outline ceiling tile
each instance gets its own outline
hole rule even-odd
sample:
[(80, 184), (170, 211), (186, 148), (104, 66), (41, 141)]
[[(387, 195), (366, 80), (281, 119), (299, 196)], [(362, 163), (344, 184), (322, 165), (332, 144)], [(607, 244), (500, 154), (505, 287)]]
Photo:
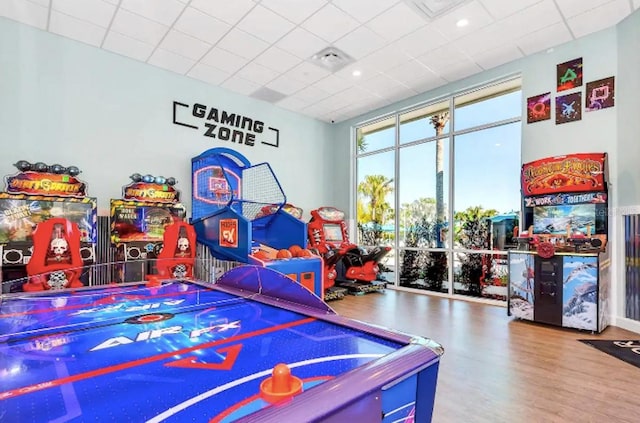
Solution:
[(289, 20), (297, 24), (299, 24), (322, 7), (327, 4), (328, 0), (306, 0), (302, 1), (298, 0), (262, 0), (261, 5), (268, 8)]
[(375, 69), (378, 71), (384, 71), (408, 62), (413, 58), (406, 54), (402, 49), (398, 48), (397, 44), (391, 44), (371, 54), (360, 60), (360, 64), (366, 69)]
[(247, 14), (237, 25), (237, 27), (257, 37), (270, 43), (273, 43), (294, 28), (294, 24), (272, 11), (262, 6), (258, 5)]
[(280, 101), (276, 103), (276, 105), (285, 109), (298, 112), (301, 109), (307, 107), (310, 103), (298, 98), (291, 96), (293, 97), (287, 97)]
[(389, 9), (383, 14), (369, 21), (366, 26), (389, 41), (394, 41), (426, 25), (426, 21), (403, 2), (402, 2)]
[(272, 47), (267, 50), (255, 58), (254, 62), (279, 72), (285, 72), (301, 62), (301, 59), (277, 47)]
[(543, 0), (522, 11), (518, 12), (499, 22), (498, 25), (503, 33), (505, 38), (510, 39), (516, 39), (528, 34), (562, 21), (562, 17), (557, 9), (553, 0)]
[(472, 60), (484, 69), (490, 69), (523, 57), (522, 51), (515, 45), (511, 44), (509, 45), (505, 45), (470, 56)]
[(230, 30), (230, 25), (193, 8), (187, 7), (174, 26), (175, 29), (211, 44), (214, 44), (220, 40), (222, 36)]
[(49, 31), (57, 34), (95, 46), (100, 46), (106, 33), (106, 29), (88, 22), (67, 15), (56, 11), (52, 11), (51, 14), (49, 27)]
[(616, 6), (611, 3), (624, 3), (618, 0), (617, 1), (607, 0), (562, 0), (560, 1), (555, 1), (558, 7), (565, 18), (569, 18), (578, 15), (607, 3), (610, 3), (611, 8)]
[(384, 39), (369, 29), (363, 26), (362, 26), (343, 37), (334, 43), (334, 45), (352, 57), (358, 59), (365, 56), (382, 47), (386, 42)]
[(436, 76), (432, 71), (416, 60), (412, 60), (401, 65), (383, 72), (385, 75), (398, 81), (405, 85), (410, 86), (414, 83), (420, 82), (427, 78), (427, 77), (436, 78)]
[(162, 38), (167, 33), (168, 27), (125, 10), (119, 9), (111, 26), (111, 30), (149, 44), (156, 45)]
[(443, 79), (432, 72), (419, 74), (419, 78), (415, 78), (414, 80), (408, 80), (404, 84), (415, 92), (418, 93), (422, 93), (439, 86), (446, 84), (447, 82)]
[(17, 2), (15, 1), (2, 1), (0, 4), (0, 15), (27, 25), (36, 27), (42, 29), (46, 29), (48, 20), (48, 8), (26, 1)]
[(120, 7), (165, 25), (171, 26), (179, 15), (185, 8), (184, 4), (176, 0), (155, 0), (152, 2), (145, 0), (122, 0)]
[(408, 88), (403, 88), (405, 89), (395, 90), (391, 91), (383, 97), (391, 103), (398, 102), (414, 96), (418, 94), (418, 93)]
[(361, 23), (364, 23), (377, 16), (397, 3), (400, 0), (333, 0), (332, 3), (339, 8), (346, 12)]
[(49, 8), (48, 7), (50, 6), (51, 0), (27, 0), (30, 2), (35, 3), (41, 6)]
[(234, 25), (248, 12), (256, 5), (256, 2), (249, 0), (192, 0), (190, 6), (199, 10), (211, 16), (221, 20), (229, 24)]
[(104, 49), (126, 56), (130, 57), (137, 60), (146, 61), (150, 54), (152, 53), (154, 46), (151, 45), (112, 31), (109, 31), (103, 45)]
[(395, 80), (381, 73), (367, 80), (361, 81), (358, 84), (358, 86), (366, 89), (371, 92), (379, 95), (384, 97), (388, 94), (396, 90), (404, 90), (408, 88), (396, 80)]
[(231, 76), (226, 72), (220, 70), (201, 63), (198, 63), (189, 71), (188, 76), (214, 85), (218, 85)]
[(321, 9), (304, 22), (301, 26), (321, 38), (329, 42), (333, 42), (345, 35), (359, 26), (359, 23), (353, 18), (331, 4), (328, 4)]
[(560, 22), (517, 39), (515, 41), (518, 46), (524, 53), (528, 55), (536, 53), (572, 40), (572, 36), (564, 22)]
[(238, 55), (249, 59), (253, 59), (265, 50), (269, 45), (269, 44), (241, 30), (234, 28), (225, 35), (219, 42), (217, 46)]
[(259, 89), (260, 85), (237, 76), (232, 76), (224, 82), (221, 86), (237, 93), (247, 96)]
[(244, 66), (249, 60), (217, 47), (215, 47), (202, 58), (201, 62), (205, 64), (230, 74), (234, 73)]
[(178, 31), (171, 29), (160, 44), (160, 48), (173, 52), (194, 60), (199, 60), (213, 46), (205, 42)]
[(640, 0), (633, 0), (633, 5), (634, 9), (636, 9), (640, 8)]
[(520, 0), (516, 1), (510, 0), (479, 0), (484, 6), (487, 11), (496, 19), (501, 19), (541, 1), (542, 0)]
[[(352, 81), (354, 86), (360, 81), (365, 80), (377, 75), (380, 69), (374, 65), (364, 61), (363, 59), (352, 64), (348, 65), (342, 69), (334, 73), (334, 75), (347, 81)], [(358, 71), (359, 75), (354, 77), (353, 73), (354, 71)]]
[(195, 61), (169, 51), (158, 48), (148, 60), (148, 63), (181, 74), (186, 74), (195, 63)]
[(419, 93), (423, 93), (445, 85), (449, 82), (439, 76), (434, 78), (429, 77), (424, 79), (423, 81), (419, 81), (411, 85), (411, 88), (415, 91)]
[(313, 64), (307, 62), (303, 62), (283, 74), (286, 76), (292, 78), (309, 85), (325, 77), (330, 74), (330, 72)]
[(417, 58), (417, 60), (438, 74), (445, 70), (449, 66), (468, 61), (468, 56), (458, 49), (452, 46), (444, 46)]
[(460, 38), (452, 42), (452, 45), (458, 49), (468, 54), (478, 53), (503, 45), (507, 44), (514, 38), (506, 35), (509, 33), (509, 29), (505, 27), (504, 21), (486, 26), (473, 33)]
[[(445, 15), (436, 19), (430, 26), (441, 33), (450, 40), (454, 40), (466, 35), (470, 34), (492, 23), (494, 20), (477, 1), (473, 1), (460, 7), (456, 8)], [(462, 19), (468, 19), (469, 23), (463, 27), (459, 27), (455, 24)]]
[(101, 0), (52, 0), (52, 9), (73, 17), (84, 20), (93, 24), (106, 28), (109, 26), (114, 15), (116, 8), (114, 5), (105, 2)]
[(396, 48), (399, 48), (412, 57), (417, 57), (427, 52), (438, 48), (446, 44), (448, 41), (440, 32), (436, 31), (429, 26), (419, 29), (401, 38), (395, 42)]
[(309, 104), (317, 102), (327, 97), (331, 94), (314, 86), (308, 86), (297, 92), (294, 97), (297, 99), (305, 101)]
[(313, 86), (331, 94), (334, 94), (344, 90), (354, 85), (353, 83), (346, 80), (335, 75), (332, 74), (314, 83)]
[(626, 2), (614, 1), (614, 2), (606, 4), (570, 18), (567, 22), (573, 34), (577, 38), (607, 28), (620, 22), (623, 18), (629, 14), (630, 10), (630, 4)]
[(275, 79), (266, 85), (270, 89), (280, 92), (286, 95), (290, 95), (302, 89), (309, 84), (293, 79), (289, 77), (285, 74)]
[(260, 85), (264, 85), (277, 77), (278, 77), (279, 73), (275, 71), (253, 62), (250, 62), (236, 73), (236, 75), (244, 79), (246, 79)]
[(323, 49), (327, 47), (327, 43), (320, 38), (301, 28), (296, 28), (276, 43), (278, 47), (300, 58), (305, 59), (309, 58)]
[(450, 82), (456, 81), (467, 77), (483, 71), (478, 65), (474, 63), (467, 59), (466, 61), (455, 64), (443, 69), (440, 73), (440, 76)]

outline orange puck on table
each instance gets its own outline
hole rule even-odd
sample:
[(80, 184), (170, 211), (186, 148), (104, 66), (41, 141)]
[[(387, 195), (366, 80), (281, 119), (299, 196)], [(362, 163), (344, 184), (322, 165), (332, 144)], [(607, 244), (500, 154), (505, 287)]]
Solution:
[(280, 363), (273, 367), (272, 376), (264, 380), (260, 385), (260, 395), (262, 399), (270, 403), (275, 403), (290, 399), (294, 396), (302, 392), (303, 387), (302, 380), (292, 375), (290, 369), (286, 364)]

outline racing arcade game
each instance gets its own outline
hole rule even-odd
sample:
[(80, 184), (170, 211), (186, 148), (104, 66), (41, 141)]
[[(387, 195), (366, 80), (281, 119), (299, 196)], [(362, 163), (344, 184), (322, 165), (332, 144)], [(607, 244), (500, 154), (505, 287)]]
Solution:
[(5, 178), (7, 191), (0, 193), (0, 267), (3, 293), (23, 291), (23, 279), (28, 275), (27, 266), (34, 252), (33, 234), (39, 224), (53, 218), (63, 218), (77, 225), (80, 237), (80, 255), (86, 271), (82, 271), (79, 279), (83, 285), (90, 285), (93, 275), (89, 270), (94, 263), (97, 238), (97, 200), (87, 196), (87, 185), (77, 177), (81, 172), (76, 166), (65, 167), (58, 164), (50, 165), (40, 162), (32, 164), (23, 159), (14, 164), (19, 172)]
[(186, 214), (186, 209), (180, 202), (180, 193), (174, 186), (176, 182), (174, 178), (155, 177), (150, 175), (131, 174), (132, 183), (123, 187), (123, 199), (112, 199), (110, 217), (111, 242), (115, 249), (115, 256), (117, 263), (116, 282), (130, 282), (144, 280), (147, 275), (156, 273), (155, 260), (161, 251), (166, 227), (174, 223), (184, 221)]
[(610, 279), (610, 254), (608, 246), (608, 218), (607, 155), (603, 153), (589, 153), (551, 157), (524, 164), (522, 168), (521, 180), (523, 197), (523, 226), (526, 230), (519, 232), (518, 249), (509, 251), (509, 265), (508, 314), (521, 319), (558, 326), (600, 332), (608, 326)]
[(380, 261), (392, 248), (387, 246), (383, 247), (377, 246), (368, 252), (357, 245), (350, 242), (343, 212), (333, 207), (323, 207), (310, 212), (312, 217), (308, 225), (308, 235), (310, 247), (316, 249), (325, 259), (325, 275), (332, 275), (336, 285), (343, 287), (354, 293), (364, 293), (385, 290), (386, 282), (378, 280)]

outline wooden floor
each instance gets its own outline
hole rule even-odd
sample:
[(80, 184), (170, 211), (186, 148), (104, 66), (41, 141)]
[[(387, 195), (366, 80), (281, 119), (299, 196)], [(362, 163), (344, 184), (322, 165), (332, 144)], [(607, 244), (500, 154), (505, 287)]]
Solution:
[(587, 338), (610, 339), (640, 339), (640, 335), (615, 327), (609, 327), (600, 335), (514, 320), (506, 315), (506, 308), (391, 290), (381, 293), (373, 293), (362, 296), (348, 296), (344, 299), (329, 303), (334, 310), (344, 316), (433, 339), (444, 347), (445, 352), (441, 360), (433, 422), (438, 423), (529, 422), (640, 422), (640, 369), (608, 355), (578, 341)]

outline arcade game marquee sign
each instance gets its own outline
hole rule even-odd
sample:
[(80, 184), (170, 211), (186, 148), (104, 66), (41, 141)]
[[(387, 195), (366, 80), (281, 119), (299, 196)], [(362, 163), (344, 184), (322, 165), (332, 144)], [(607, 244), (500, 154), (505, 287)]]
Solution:
[(237, 144), (241, 144), (253, 147), (258, 143), (273, 147), (279, 147), (279, 130), (266, 124), (259, 120), (221, 109), (197, 103), (191, 105), (174, 100), (173, 105), (173, 124), (203, 131), (204, 136)]

